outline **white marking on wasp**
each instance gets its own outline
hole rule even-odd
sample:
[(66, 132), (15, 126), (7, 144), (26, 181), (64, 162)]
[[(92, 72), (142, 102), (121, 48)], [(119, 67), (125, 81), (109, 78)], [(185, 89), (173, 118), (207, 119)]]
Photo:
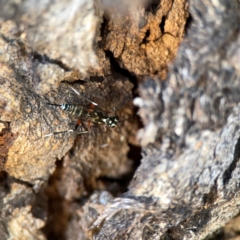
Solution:
[(107, 119), (103, 118), (102, 119), (102, 120), (105, 124), (107, 121)]

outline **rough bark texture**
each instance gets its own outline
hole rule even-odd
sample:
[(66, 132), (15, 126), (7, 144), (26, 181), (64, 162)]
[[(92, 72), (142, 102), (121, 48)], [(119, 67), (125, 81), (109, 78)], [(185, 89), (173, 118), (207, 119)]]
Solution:
[(222, 226), (232, 218), (239, 213), (239, 139), (239, 46), (239, 1), (190, 1), (190, 10), (192, 22), (187, 34), (180, 47), (175, 61), (170, 71), (169, 78), (163, 83), (149, 79), (140, 87), (140, 98), (136, 98), (135, 103), (141, 108), (139, 113), (143, 120), (145, 127), (139, 134), (145, 155), (126, 194), (110, 203), (94, 224), (97, 232), (95, 239), (128, 239), (203, 239)]
[[(240, 111), (240, 29), (240, 4), (238, 0), (192, 0), (132, 1), (56, 1), (34, 2), (30, 0), (19, 3), (2, 0), (0, 14), (0, 130), (0, 188), (0, 207), (1, 211), (0, 232), (1, 239), (195, 239), (205, 239), (218, 230), (239, 213), (240, 135), (239, 121)], [(73, 92), (71, 87), (77, 89), (81, 95), (98, 103), (104, 113), (119, 116), (119, 128), (112, 129), (92, 122), (89, 133), (81, 134), (81, 130), (90, 128), (85, 122), (74, 133), (43, 137), (48, 134), (75, 128), (76, 120), (57, 107), (48, 105), (52, 103), (59, 104), (70, 103), (88, 106), (88, 102)], [(133, 97), (143, 124), (137, 133), (140, 124), (134, 114)], [(140, 147), (143, 158), (133, 177), (133, 172), (139, 159)], [(135, 96), (137, 86), (139, 96)], [(134, 139), (137, 134), (138, 142)]]

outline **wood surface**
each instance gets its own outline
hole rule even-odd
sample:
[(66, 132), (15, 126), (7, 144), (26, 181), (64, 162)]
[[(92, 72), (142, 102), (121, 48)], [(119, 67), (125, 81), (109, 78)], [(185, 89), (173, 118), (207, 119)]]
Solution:
[[(34, 2), (29, 0), (21, 3), (0, 1), (0, 92), (0, 207), (1, 211), (0, 232), (1, 239), (149, 239), (206, 239), (212, 237), (239, 213), (240, 197), (239, 193), (240, 123), (240, 1), (217, 0), (105, 1), (64, 1)], [(74, 129), (77, 120), (58, 108), (47, 103), (62, 104), (69, 103), (89, 106), (88, 102), (71, 90), (72, 86), (83, 96), (97, 103), (104, 114), (119, 117), (119, 127), (112, 129), (107, 126), (85, 122), (76, 132), (45, 137), (47, 134)], [(81, 134), (81, 129), (89, 130), (88, 134)]]

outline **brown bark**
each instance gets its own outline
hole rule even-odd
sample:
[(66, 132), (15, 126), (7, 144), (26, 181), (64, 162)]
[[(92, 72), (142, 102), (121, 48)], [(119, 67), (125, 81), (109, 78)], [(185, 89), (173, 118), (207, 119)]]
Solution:
[[(2, 4), (0, 36), (0, 116), (2, 133), (0, 137), (1, 195), (1, 213), (0, 234), (3, 239), (92, 239), (142, 239), (205, 239), (239, 213), (238, 207), (239, 195), (239, 116), (240, 44), (239, 23), (240, 9), (238, 0), (194, 1), (174, 0), (132, 2), (82, 1), (39, 2), (25, 1), (22, 5)], [(91, 131), (86, 134), (60, 134), (48, 137), (43, 137), (50, 133), (74, 128), (76, 120), (58, 108), (46, 103), (58, 104), (69, 103), (89, 105), (84, 99), (73, 93), (72, 86), (84, 96), (98, 103), (106, 114), (118, 115), (120, 121), (134, 115), (132, 102), (134, 90), (138, 85), (139, 96), (134, 99), (144, 126), (138, 133), (139, 146), (134, 138), (139, 126), (136, 116), (119, 123), (120, 127), (114, 129), (91, 123)], [(142, 148), (143, 158), (126, 192), (126, 187), (134, 169), (134, 158), (129, 160), (130, 152)], [(167, 76), (168, 66), (174, 60)], [(84, 127), (88, 129), (88, 123), (83, 123)]]

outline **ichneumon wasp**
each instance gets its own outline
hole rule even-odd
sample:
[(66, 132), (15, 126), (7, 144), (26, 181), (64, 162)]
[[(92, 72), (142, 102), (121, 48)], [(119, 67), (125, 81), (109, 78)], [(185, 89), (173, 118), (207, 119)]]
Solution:
[(78, 119), (77, 123), (76, 124), (75, 129), (71, 129), (66, 131), (59, 132), (55, 132), (50, 134), (45, 135), (44, 137), (52, 136), (53, 135), (72, 132), (76, 131), (78, 127), (82, 122), (82, 121), (87, 122), (88, 122), (88, 130), (81, 131), (79, 134), (86, 133), (88, 133), (90, 129), (90, 124), (91, 122), (99, 124), (104, 124), (104, 125), (112, 128), (116, 126), (117, 126), (118, 121), (118, 117), (116, 116), (110, 116), (98, 106), (98, 104), (81, 95), (80, 94), (77, 90), (72, 87), (71, 88), (72, 90), (81, 97), (90, 103), (90, 106), (88, 107), (82, 105), (68, 104), (58, 104), (46, 103), (49, 105), (55, 106), (59, 107), (68, 114)]

